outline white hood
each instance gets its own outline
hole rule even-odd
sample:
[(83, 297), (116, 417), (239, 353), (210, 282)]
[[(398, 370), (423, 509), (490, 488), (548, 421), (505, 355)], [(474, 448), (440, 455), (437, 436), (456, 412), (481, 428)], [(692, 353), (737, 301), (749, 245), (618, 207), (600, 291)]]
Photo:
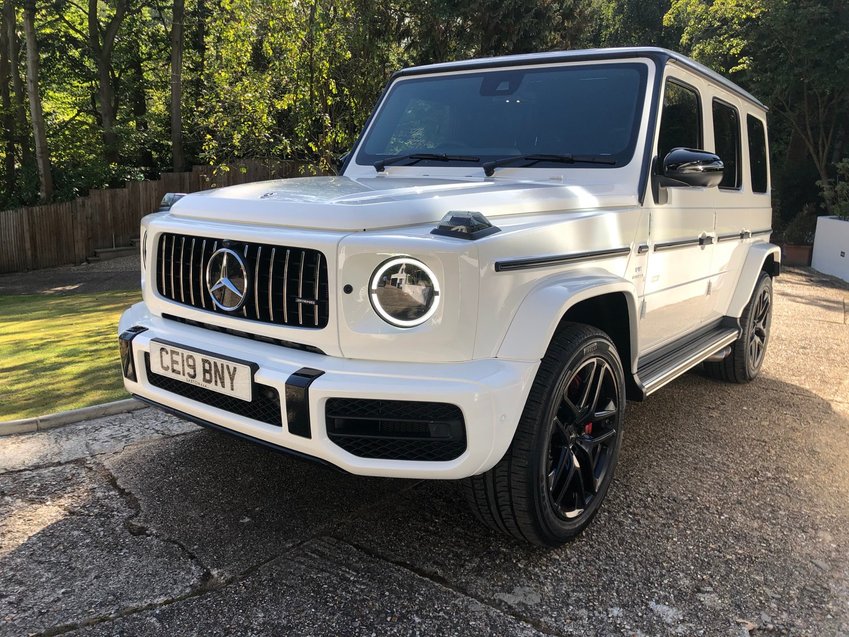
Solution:
[(620, 183), (581, 185), (497, 179), (449, 179), (376, 176), (367, 178), (331, 177), (298, 178), (251, 183), (191, 194), (176, 203), (170, 212), (176, 217), (286, 227), (344, 231), (369, 230), (435, 223), (449, 211), (466, 210), (480, 211), (488, 217), (512, 214), (637, 206), (637, 197)]

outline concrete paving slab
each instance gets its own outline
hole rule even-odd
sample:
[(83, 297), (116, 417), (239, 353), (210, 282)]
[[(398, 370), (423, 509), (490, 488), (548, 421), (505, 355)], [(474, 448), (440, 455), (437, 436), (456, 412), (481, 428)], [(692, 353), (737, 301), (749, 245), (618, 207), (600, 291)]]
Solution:
[(78, 462), (73, 464), (0, 475), (0, 636), (14, 636), (44, 631), (63, 632), (65, 628), (117, 615), (125, 608), (142, 608), (184, 595), (203, 584), (204, 571), (193, 557), (176, 543), (154, 536), (130, 522), (137, 512), (132, 502), (124, 499), (109, 483), (108, 473), (95, 465)]
[(466, 635), (509, 635), (518, 637), (542, 635), (528, 623), (492, 608), (453, 590), (331, 539), (319, 538), (304, 544), (257, 571), (252, 577), (206, 595), (80, 631), (80, 635), (219, 635), (223, 634), (244, 635), (282, 634), (323, 637), (328, 635), (363, 636), (382, 635), (439, 636)]
[(154, 409), (144, 409), (138, 411), (86, 421), (47, 431), (4, 437), (0, 443), (0, 473), (50, 464), (64, 463), (102, 453), (115, 453), (134, 443), (199, 430), (197, 426)]
[(106, 460), (106, 464), (122, 487), (134, 493), (140, 504), (139, 523), (186, 544), (217, 577), (230, 578), (278, 555), (289, 547), (316, 535), (328, 532), (357, 511), (380, 507), (382, 501), (411, 486), (413, 482), (357, 477), (328, 467), (295, 460), (262, 447), (235, 440), (225, 435), (204, 430), (191, 435), (163, 440), (129, 450)]

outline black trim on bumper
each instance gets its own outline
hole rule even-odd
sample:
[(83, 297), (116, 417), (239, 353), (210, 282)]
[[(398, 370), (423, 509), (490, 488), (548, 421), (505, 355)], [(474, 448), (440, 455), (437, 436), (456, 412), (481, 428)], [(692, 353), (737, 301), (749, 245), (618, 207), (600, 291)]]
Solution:
[(323, 371), (311, 368), (301, 368), (288, 377), (285, 386), (285, 399), (288, 429), (291, 434), (311, 439), (311, 427), (309, 409), (309, 387), (315, 379), (323, 375)]
[(123, 377), (133, 382), (137, 382), (137, 376), (134, 363), (132, 347), (131, 343), (137, 335), (148, 330), (148, 328), (137, 325), (129, 328), (118, 336)]
[(252, 401), (246, 401), (240, 398), (221, 393), (153, 372), (150, 366), (150, 353), (144, 353), (148, 383), (152, 386), (189, 400), (255, 421), (282, 428), (283, 420), (280, 393), (275, 387), (258, 383), (252, 379)]
[(267, 448), (273, 451), (304, 461), (329, 467), (341, 472), (346, 473), (343, 469), (323, 459), (277, 445), (210, 422), (205, 420), (166, 406), (134, 393), (135, 398), (150, 406), (203, 427), (223, 433)]

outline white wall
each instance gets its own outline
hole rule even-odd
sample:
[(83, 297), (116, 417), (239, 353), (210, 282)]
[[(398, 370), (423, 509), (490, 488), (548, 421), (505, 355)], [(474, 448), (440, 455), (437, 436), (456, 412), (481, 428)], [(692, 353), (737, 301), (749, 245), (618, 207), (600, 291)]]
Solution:
[(849, 221), (845, 221), (835, 217), (826, 217), (822, 216), (818, 218), (812, 258), (812, 267), (820, 272), (838, 277), (849, 282)]

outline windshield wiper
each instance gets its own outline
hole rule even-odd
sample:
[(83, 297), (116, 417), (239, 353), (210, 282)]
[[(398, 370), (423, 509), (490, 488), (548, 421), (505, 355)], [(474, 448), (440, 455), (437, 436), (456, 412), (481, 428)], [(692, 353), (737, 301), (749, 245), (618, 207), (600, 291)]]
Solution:
[(547, 154), (532, 153), (528, 154), (504, 157), (493, 161), (489, 161), (482, 164), (486, 176), (492, 176), (496, 168), (502, 166), (510, 164), (514, 162), (524, 160), (530, 162), (522, 167), (528, 167), (543, 161), (568, 164), (581, 163), (589, 163), (609, 165), (615, 165), (617, 160), (598, 155)]
[(384, 172), (385, 166), (406, 160), (412, 160), (410, 164), (405, 164), (409, 166), (424, 160), (429, 160), (447, 162), (451, 161), (474, 162), (480, 161), (480, 157), (461, 155), (455, 155), (428, 153), (413, 153), (409, 154), (404, 154), (393, 156), (377, 161), (373, 165), (377, 172)]

